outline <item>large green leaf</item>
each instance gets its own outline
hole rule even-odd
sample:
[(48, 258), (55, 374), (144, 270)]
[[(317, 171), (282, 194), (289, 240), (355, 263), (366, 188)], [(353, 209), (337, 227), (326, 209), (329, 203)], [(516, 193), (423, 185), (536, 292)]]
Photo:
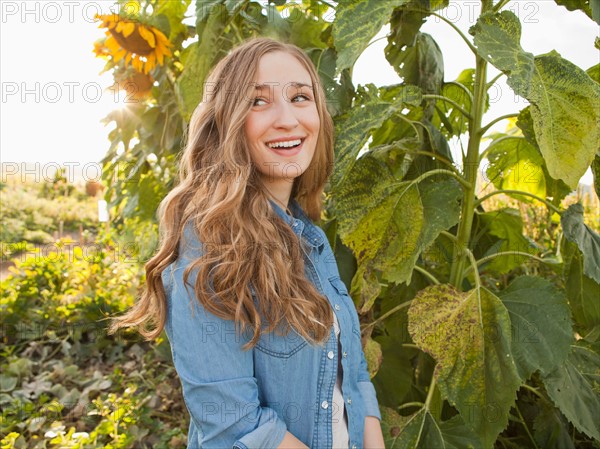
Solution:
[(536, 416), (533, 425), (533, 433), (535, 440), (540, 448), (549, 449), (575, 449), (569, 430), (568, 423), (558, 408), (555, 407), (543, 400), (535, 402), (539, 408), (539, 412)]
[(357, 161), (352, 170), (350, 181), (342, 184), (336, 193), (337, 208), (344, 211), (343, 216), (339, 216), (339, 235), (343, 242), (353, 250), (360, 264), (368, 262), (375, 268), (381, 271), (393, 270), (402, 274), (398, 283), (409, 279), (417, 256), (416, 251), (417, 241), (424, 224), (423, 209), (417, 184), (396, 181), (389, 169), (384, 163), (366, 154)]
[(511, 325), (508, 311), (498, 297), (484, 287), (466, 292), (460, 292), (450, 285), (442, 284), (428, 287), (419, 293), (413, 301), (409, 310), (409, 331), (416, 344), (436, 360), (435, 376), (442, 394), (461, 414), (466, 424), (476, 432), (481, 439), (484, 447), (490, 447), (508, 423), (508, 414), (515, 401), (516, 393), (521, 381), (511, 350)]
[(304, 50), (309, 54), (315, 66), (319, 75), (326, 96), (328, 112), (334, 117), (350, 109), (352, 98), (354, 94), (354, 87), (351, 79), (348, 74), (348, 70), (342, 72), (339, 82), (336, 79), (336, 54), (334, 49), (330, 48), (325, 49), (317, 48), (309, 48)]
[[(593, 175), (594, 181), (594, 188), (597, 196), (600, 198), (600, 148), (599, 148), (591, 165), (591, 170)], [(596, 83), (600, 83), (600, 64), (596, 64), (585, 71)], [(596, 3), (599, 16), (600, 16), (600, 0), (596, 0)]]
[[(421, 142), (420, 150), (437, 155), (439, 155), (447, 161), (453, 162), (452, 154), (447, 140), (441, 132), (426, 118), (422, 118), (419, 125), (423, 131), (423, 136)], [(405, 179), (415, 179), (429, 171), (437, 169), (447, 169), (447, 165), (436, 158), (429, 155), (419, 154), (414, 159), (407, 172)]]
[(389, 21), (392, 11), (397, 7), (407, 2), (409, 0), (340, 0), (336, 9), (336, 18), (333, 28), (333, 36), (336, 48), (338, 52), (337, 73), (352, 66), (367, 46), (372, 38), (379, 32), (383, 25)]
[[(545, 181), (546, 193), (546, 197), (552, 198), (555, 204), (559, 204), (561, 200), (571, 193), (573, 189), (566, 185), (562, 180), (553, 178), (549, 173), (545, 161), (544, 164), (541, 166)], [(530, 111), (530, 105), (520, 111), (516, 124), (518, 128), (522, 131), (523, 135), (528, 142), (535, 148), (542, 159), (543, 157), (535, 135), (533, 120)]]
[(589, 17), (594, 20), (600, 25), (600, 0), (555, 0), (557, 4), (566, 7), (570, 11), (579, 10), (583, 12)]
[(565, 287), (571, 308), (572, 313), (578, 332), (582, 335), (586, 334), (596, 327), (600, 325), (600, 284), (584, 274), (583, 259), (582, 254), (574, 242), (563, 241), (561, 245), (561, 252), (565, 261), (564, 268)]
[(499, 296), (509, 312), (513, 332), (511, 347), (520, 376), (523, 381), (527, 380), (534, 371), (539, 370), (543, 375), (552, 371), (564, 361), (567, 356), (574, 338), (569, 308), (564, 294), (548, 281), (538, 277), (523, 276), (514, 280)]
[[(489, 234), (502, 240), (499, 247), (496, 245), (489, 249), (485, 256), (490, 255), (500, 252), (513, 251), (535, 253), (535, 245), (523, 233), (523, 225), (521, 216), (518, 210), (511, 208), (505, 208), (498, 210), (489, 212), (479, 215), (479, 218), (487, 229)], [(520, 265), (527, 259), (527, 256), (513, 255), (506, 255), (495, 257), (484, 265), (485, 268), (498, 273), (506, 273)]]
[(188, 123), (194, 110), (202, 99), (204, 82), (209, 72), (219, 59), (225, 55), (226, 49), (220, 39), (225, 29), (225, 22), (222, 14), (210, 14), (206, 24), (203, 28), (203, 32), (199, 41), (186, 48), (184, 52), (184, 68), (182, 73), (178, 79), (176, 85), (182, 115)]
[[(431, 36), (425, 33), (418, 32), (414, 44), (403, 48), (395, 47), (387, 48), (386, 57), (390, 63), (406, 84), (419, 86), (425, 94), (439, 94), (441, 90), (444, 76), (444, 72), (443, 57), (439, 46)], [(427, 100), (424, 104), (424, 118), (429, 121), (433, 117), (436, 100)]]
[(246, 4), (249, 0), (196, 0), (196, 25), (199, 31), (201, 30), (202, 24), (210, 20), (210, 16), (221, 16), (221, 20), (224, 20), (227, 15), (233, 15), (238, 10)]
[(434, 418), (427, 410), (423, 408), (411, 416), (402, 429), (395, 443), (392, 447), (401, 449), (406, 448), (419, 449), (446, 448), (441, 431)]
[(407, 173), (411, 163), (414, 159), (415, 155), (420, 149), (421, 144), (417, 138), (405, 138), (397, 141), (394, 141), (389, 144), (371, 147), (369, 151), (370, 155), (386, 163), (394, 175), (398, 179), (403, 179)]
[(461, 415), (455, 415), (454, 417), (439, 424), (443, 437), (445, 445), (445, 449), (478, 449), (482, 447), (481, 439), (469, 428), (465, 425)]
[(583, 255), (584, 263), (584, 274), (600, 284), (600, 235), (583, 222), (583, 206), (577, 203), (570, 206), (561, 216), (561, 224), (566, 238), (570, 241), (576, 243)]
[(593, 174), (594, 180), (594, 188), (597, 196), (600, 198), (600, 155), (597, 154), (594, 159), (592, 163), (591, 168)]
[(531, 92), (528, 98), (531, 104), (531, 111), (538, 142), (551, 176), (562, 179), (573, 189), (577, 187), (579, 180), (588, 169), (597, 151), (600, 138), (600, 86), (596, 83), (582, 70), (570, 62), (563, 59), (557, 52), (553, 51), (547, 54), (535, 57), (536, 69)]
[(505, 10), (500, 13), (486, 13), (481, 15), (475, 25), (470, 29), (470, 33), (474, 35), (474, 42), (481, 57), (493, 64), (497, 68), (508, 75), (507, 84), (518, 94), (527, 98), (527, 92), (531, 84), (534, 73), (534, 55), (524, 51), (520, 44), (521, 34), (521, 25), (517, 17), (511, 11)]
[(407, 102), (414, 103), (416, 98), (420, 100), (420, 90), (416, 87), (409, 92), (403, 89), (401, 95), (395, 99), (388, 102), (381, 99), (377, 88), (371, 84), (358, 89), (362, 96), (357, 100), (361, 103), (355, 105), (345, 114), (336, 119), (336, 141), (335, 146), (336, 168), (330, 179), (330, 186), (333, 191), (345, 180), (356, 161), (357, 156), (368, 140), (371, 130), (381, 127), (382, 123), (401, 109)]
[(456, 415), (449, 420), (439, 423), (434, 418), (428, 411), (423, 408), (410, 416), (402, 416), (390, 408), (382, 407), (382, 429), (384, 436), (385, 448), (390, 449), (394, 448), (401, 449), (407, 448), (414, 449), (420, 448), (425, 449), (478, 449), (482, 447), (480, 439), (464, 423), (460, 415)]
[[(487, 158), (490, 164), (486, 171), (487, 176), (497, 189), (525, 191), (545, 199), (546, 196), (546, 181), (543, 171), (544, 160), (535, 147), (524, 138), (516, 136), (512, 137), (504, 136), (492, 143), (488, 149)], [(529, 197), (516, 194), (509, 194), (522, 201), (529, 202), (534, 201)]]
[(455, 180), (442, 177), (434, 181), (430, 179), (419, 183), (407, 181), (402, 182), (395, 179), (386, 165), (367, 153), (356, 162), (349, 177), (350, 181), (342, 184), (336, 194), (337, 208), (345, 213), (340, 217), (339, 230), (341, 240), (353, 250), (360, 264), (369, 263), (371, 267), (382, 272), (382, 276), (389, 281), (400, 283), (410, 281), (414, 265), (420, 253), (430, 245), (441, 231), (458, 223), (460, 208), (459, 200), (463, 192)]
[(383, 360), (379, 369), (372, 381), (377, 390), (380, 404), (396, 408), (410, 389), (412, 381), (413, 371), (411, 360), (416, 354), (417, 350), (414, 348), (408, 348), (395, 338), (386, 336), (379, 336), (374, 339), (381, 345), (383, 356)]
[(187, 32), (187, 26), (182, 23), (191, 0), (158, 0), (156, 6), (156, 16), (164, 15), (168, 21), (170, 30), (168, 36), (169, 40), (173, 41), (179, 34)]
[[(437, 114), (432, 121), (435, 126), (443, 130), (449, 137), (454, 136), (459, 136), (467, 132), (469, 121), (461, 111), (454, 105), (446, 101), (438, 100), (436, 104), (436, 108)], [(459, 75), (455, 81), (444, 83), (442, 87), (442, 95), (460, 106), (466, 111), (471, 111), (471, 97), (469, 93), (473, 94), (475, 69), (465, 69)], [(487, 111), (489, 107), (489, 94), (486, 93), (484, 111)]]
[(589, 167), (596, 152), (600, 135), (600, 109), (596, 106), (600, 100), (600, 86), (596, 83), (581, 69), (563, 58), (555, 51), (534, 58), (520, 47), (521, 29), (519, 19), (511, 12), (506, 10), (499, 13), (487, 13), (480, 16), (476, 25), (471, 28), (477, 50), (480, 55), (509, 76), (507, 82), (517, 94), (527, 99), (531, 104), (531, 111), (536, 137), (550, 174), (553, 178), (562, 179), (572, 188), (576, 188), (579, 180)]
[(381, 426), (385, 444), (385, 448), (390, 449), (396, 448), (400, 449), (400, 447), (397, 443), (401, 430), (409, 418), (401, 415), (392, 408), (380, 406), (381, 416), (382, 417)]
[(372, 141), (369, 143), (371, 148), (387, 144), (405, 139), (412, 139), (417, 140), (417, 145), (411, 145), (415, 151), (420, 150), (423, 132), (420, 128), (418, 122), (423, 118), (423, 111), (420, 105), (422, 101), (422, 94), (419, 88), (415, 86), (405, 86), (398, 84), (396, 85), (384, 86), (379, 88), (379, 93), (382, 100), (389, 102), (394, 102), (401, 101), (404, 103), (402, 108), (389, 115), (377, 128), (372, 131)]
[(390, 48), (386, 53), (386, 57), (392, 66), (403, 80), (405, 84), (410, 84), (419, 86), (425, 93), (439, 93), (442, 85), (444, 73), (443, 58), (440, 48), (432, 37), (428, 34), (419, 32), (416, 36), (414, 44), (408, 46), (401, 50), (396, 47)]
[(570, 422), (582, 432), (600, 441), (600, 422), (598, 418), (600, 414), (600, 356), (589, 348), (572, 344), (569, 356), (561, 366), (543, 378), (549, 396)]
[(599, 64), (595, 64), (595, 65), (586, 70), (586, 72), (596, 83), (600, 83), (600, 62)]

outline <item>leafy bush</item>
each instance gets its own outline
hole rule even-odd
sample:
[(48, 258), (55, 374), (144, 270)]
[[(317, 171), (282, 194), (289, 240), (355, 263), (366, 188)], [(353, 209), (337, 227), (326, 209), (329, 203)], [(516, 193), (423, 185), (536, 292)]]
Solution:
[(97, 200), (86, 195), (60, 196), (49, 198), (43, 197), (43, 191), (47, 183), (36, 184), (32, 183), (12, 183), (5, 186), (2, 192), (2, 208), (0, 208), (0, 240), (5, 244), (17, 243), (24, 240), (33, 243), (49, 243), (53, 241), (51, 234), (59, 229), (60, 222), (62, 222), (64, 231), (78, 231), (80, 223), (85, 229), (96, 229), (98, 225)]
[(140, 264), (123, 259), (114, 242), (107, 239), (90, 248), (75, 248), (72, 255), (60, 251), (47, 254), (34, 254), (21, 261), (17, 259), (14, 271), (0, 286), (3, 292), (0, 304), (2, 327), (0, 378), (0, 433), (5, 436), (0, 443), (2, 448), (122, 448), (131, 447), (164, 449), (185, 446), (186, 415), (178, 381), (171, 363), (168, 342), (162, 337), (150, 345), (129, 332), (112, 337), (106, 334), (106, 318), (112, 314), (120, 313), (132, 305), (143, 274)]

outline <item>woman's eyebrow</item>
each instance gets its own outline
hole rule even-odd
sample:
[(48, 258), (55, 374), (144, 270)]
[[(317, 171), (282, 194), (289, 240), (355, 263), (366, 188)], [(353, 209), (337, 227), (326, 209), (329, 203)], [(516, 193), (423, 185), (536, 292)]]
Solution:
[[(312, 85), (300, 82), (289, 82), (291, 83), (286, 83), (285, 87), (290, 86), (297, 88), (307, 87), (311, 89), (312, 89)], [(264, 84), (256, 84), (255, 86), (255, 90), (258, 90), (267, 89), (275, 85), (278, 85), (278, 83), (266, 83)]]

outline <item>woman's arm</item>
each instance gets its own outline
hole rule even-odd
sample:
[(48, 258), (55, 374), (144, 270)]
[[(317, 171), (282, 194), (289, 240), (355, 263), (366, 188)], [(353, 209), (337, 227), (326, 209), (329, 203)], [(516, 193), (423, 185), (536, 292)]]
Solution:
[(199, 269), (192, 270), (188, 282), (184, 282), (183, 272), (193, 259), (201, 254), (200, 242), (186, 237), (186, 243), (181, 245), (180, 257), (163, 272), (163, 282), (167, 296), (168, 313), (165, 329), (171, 345), (173, 361), (182, 385), (183, 397), (190, 414), (190, 419), (200, 431), (201, 439), (191, 442), (193, 446), (208, 449), (237, 448), (276, 448), (286, 436), (287, 426), (273, 408), (261, 405), (257, 382), (254, 373), (253, 351), (244, 351), (242, 347), (251, 337), (246, 333), (239, 334), (232, 320), (224, 320), (210, 313), (198, 303), (193, 290)]
[(308, 449), (308, 446), (305, 445), (292, 434), (288, 431), (283, 439), (277, 449)]
[(366, 416), (365, 419), (364, 442), (364, 449), (385, 449), (383, 436), (381, 427), (379, 419), (375, 417), (371, 416)]

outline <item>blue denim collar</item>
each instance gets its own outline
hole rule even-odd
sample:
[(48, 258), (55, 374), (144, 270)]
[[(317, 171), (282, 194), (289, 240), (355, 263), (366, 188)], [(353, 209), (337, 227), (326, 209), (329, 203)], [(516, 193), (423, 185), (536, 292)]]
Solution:
[[(306, 214), (295, 198), (289, 200), (289, 209), (295, 217), (303, 223), (302, 233), (309, 244), (314, 247), (317, 248), (324, 244), (324, 237), (316, 228), (316, 226)], [(278, 203), (271, 199), (269, 201), (278, 215), (291, 227), (295, 219), (289, 216)]]

